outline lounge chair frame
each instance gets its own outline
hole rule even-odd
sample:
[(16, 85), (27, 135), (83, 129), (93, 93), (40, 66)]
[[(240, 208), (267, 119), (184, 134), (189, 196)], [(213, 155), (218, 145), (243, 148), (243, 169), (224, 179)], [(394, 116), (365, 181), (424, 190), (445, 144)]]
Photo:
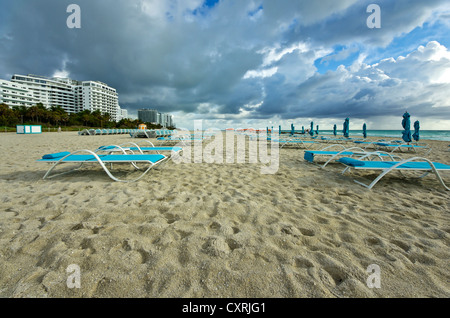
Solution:
[[(436, 168), (435, 164), (431, 161), (425, 158), (421, 157), (413, 157), (400, 161), (396, 161), (395, 164), (388, 168), (365, 167), (363, 166), (351, 166), (346, 164), (342, 162), (346, 167), (342, 172), (343, 175), (352, 168), (356, 170), (383, 170), (378, 177), (373, 180), (370, 184), (366, 184), (357, 180), (353, 180), (357, 183), (369, 189), (371, 189), (387, 174), (393, 171), (397, 171), (401, 173), (401, 171), (425, 171), (425, 173), (418, 178), (420, 179), (431, 173), (435, 175), (441, 185), (448, 191), (450, 191), (450, 189), (444, 182), (438, 171), (440, 170)], [(416, 161), (422, 161), (426, 162), (431, 166), (427, 167), (417, 168), (405, 167), (401, 167), (406, 163)], [(368, 154), (369, 156), (374, 154)], [(364, 159), (363, 157), (359, 160)], [(448, 169), (441, 169), (444, 170)]]
[(179, 155), (183, 151), (183, 147), (161, 146), (155, 146), (151, 141), (147, 140), (142, 140), (142, 142), (149, 144), (144, 146), (138, 144), (134, 142), (128, 142), (118, 145), (111, 145), (99, 147), (95, 152), (103, 151), (107, 152), (114, 151), (120, 151), (126, 154), (129, 151), (132, 155), (136, 152), (140, 154), (144, 154), (148, 151), (156, 152), (157, 154), (161, 154), (161, 152), (168, 151), (172, 152), (169, 159), (172, 159), (174, 155)]
[[(370, 158), (370, 156), (376, 156), (383, 161), (383, 157), (389, 157), (392, 161), (395, 158), (399, 158), (401, 161), (401, 158), (397, 155), (381, 151), (368, 152), (364, 149), (359, 147), (355, 147), (345, 148), (345, 146), (341, 144), (334, 144), (321, 149), (316, 151), (312, 150), (316, 155), (320, 155), (331, 156), (325, 163), (319, 165), (322, 169), (326, 167), (330, 162), (334, 161), (338, 158), (344, 156), (349, 157)], [(340, 151), (336, 151), (334, 154), (326, 150), (337, 147), (343, 149)], [(325, 153), (319, 153), (323, 151)], [(308, 162), (315, 163), (310, 161)]]

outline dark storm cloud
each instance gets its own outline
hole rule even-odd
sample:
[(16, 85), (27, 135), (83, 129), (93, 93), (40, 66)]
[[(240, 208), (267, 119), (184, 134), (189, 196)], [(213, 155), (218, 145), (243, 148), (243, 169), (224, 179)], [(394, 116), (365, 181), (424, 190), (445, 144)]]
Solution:
[[(300, 117), (346, 117), (348, 113), (361, 118), (399, 111), (405, 107), (405, 101), (427, 116), (448, 115), (448, 108), (435, 106), (448, 106), (448, 98), (440, 91), (449, 85), (445, 80), (437, 83), (433, 80), (449, 67), (448, 50), (437, 43), (413, 54), (404, 60), (382, 61), (376, 65), (365, 65), (361, 60), (350, 66), (319, 74), (314, 65), (315, 60), (333, 52), (335, 45), (351, 46), (356, 41), (362, 48), (361, 54), (370, 54), (371, 49), (385, 46), (394, 38), (419, 26), (432, 17), (434, 10), (441, 10), (446, 1), (378, 1), (382, 10), (382, 29), (369, 29), (366, 24), (368, 1), (286, 1), (220, 1), (212, 8), (207, 8), (201, 0), (171, 1), (147, 0), (134, 1), (116, 0), (69, 0), (0, 0), (1, 8), (0, 19), (0, 70), (3, 78), (16, 74), (35, 74), (51, 76), (58, 71), (66, 71), (71, 78), (81, 80), (99, 80), (117, 89), (121, 106), (131, 111), (144, 107), (154, 107), (166, 112), (200, 113), (210, 118), (245, 115), (249, 118), (269, 119), (275, 115), (285, 119)], [(76, 2), (81, 8), (81, 29), (70, 29), (66, 26), (67, 6)], [(437, 52), (445, 55), (440, 59), (429, 58)]]

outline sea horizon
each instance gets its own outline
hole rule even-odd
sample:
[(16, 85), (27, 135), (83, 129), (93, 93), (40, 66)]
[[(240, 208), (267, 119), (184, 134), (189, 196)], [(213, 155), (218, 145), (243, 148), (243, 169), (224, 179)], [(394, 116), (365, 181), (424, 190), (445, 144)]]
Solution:
[[(419, 142), (422, 140), (450, 141), (450, 130), (419, 130), (420, 136)], [(403, 130), (389, 130), (376, 129), (372, 130), (367, 130), (367, 137), (396, 138), (402, 138), (402, 134)], [(349, 136), (352, 137), (363, 136), (363, 130), (349, 130)], [(319, 135), (334, 136), (333, 130), (319, 130)], [(342, 130), (337, 130), (336, 137), (343, 136)], [(286, 134), (291, 132), (291, 130), (281, 130), (281, 132)], [(298, 134), (303, 130), (297, 130), (297, 129), (293, 131)], [(274, 127), (274, 132), (279, 130)], [(414, 130), (411, 130), (411, 136), (414, 132)], [(225, 129), (222, 130), (225, 131)]]
[[(422, 140), (431, 140), (446, 141), (450, 141), (450, 130), (420, 130), (419, 132), (420, 136), (419, 143), (421, 139)], [(402, 134), (403, 130), (367, 130), (367, 137), (377, 137), (402, 138)], [(349, 133), (350, 136), (362, 136), (364, 131), (360, 130), (350, 130)], [(326, 130), (320, 131), (319, 129), (319, 134), (326, 135), (333, 135), (333, 130)], [(341, 131), (337, 131), (337, 136), (343, 135)], [(411, 136), (414, 132), (414, 130), (411, 130)]]

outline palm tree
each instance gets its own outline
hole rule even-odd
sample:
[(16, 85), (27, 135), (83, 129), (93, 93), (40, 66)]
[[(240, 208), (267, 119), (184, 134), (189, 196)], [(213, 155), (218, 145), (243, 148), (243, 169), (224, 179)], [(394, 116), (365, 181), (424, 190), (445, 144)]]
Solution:
[(28, 108), (25, 106), (13, 106), (12, 108), (15, 114), (15, 117), (19, 119), (20, 119), (20, 123), (23, 124), (24, 122), (24, 117), (25, 119), (27, 118), (27, 114)]

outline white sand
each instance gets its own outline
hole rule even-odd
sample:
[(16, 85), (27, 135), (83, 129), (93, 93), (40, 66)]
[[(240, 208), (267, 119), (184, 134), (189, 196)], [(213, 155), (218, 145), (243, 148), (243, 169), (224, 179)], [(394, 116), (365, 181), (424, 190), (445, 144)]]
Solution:
[[(151, 171), (140, 181), (133, 183), (114, 182), (96, 166), (88, 166), (80, 171), (47, 180), (41, 180), (49, 165), (36, 162), (43, 154), (82, 149), (95, 150), (98, 146), (132, 141), (128, 135), (102, 136), (79, 136), (74, 132), (34, 135), (0, 134), (1, 163), (0, 168), (0, 297), (450, 297), (449, 259), (450, 255), (450, 193), (445, 191), (434, 176), (428, 176), (422, 180), (405, 179), (395, 173), (386, 176), (370, 191), (352, 181), (355, 174), (341, 175), (343, 166), (333, 163), (325, 170), (304, 161), (302, 149), (281, 149), (278, 173), (265, 175), (260, 173), (260, 164), (178, 164), (170, 162), (160, 169)], [(448, 142), (428, 141), (434, 149), (427, 158), (449, 164)], [(369, 276), (367, 269), (372, 263), (380, 267), (381, 288), (369, 288), (366, 283)], [(81, 272), (81, 288), (69, 288), (67, 267), (72, 264), (78, 265)], [(359, 175), (368, 180), (375, 178), (376, 174), (368, 172)], [(450, 185), (449, 173), (443, 175)]]

